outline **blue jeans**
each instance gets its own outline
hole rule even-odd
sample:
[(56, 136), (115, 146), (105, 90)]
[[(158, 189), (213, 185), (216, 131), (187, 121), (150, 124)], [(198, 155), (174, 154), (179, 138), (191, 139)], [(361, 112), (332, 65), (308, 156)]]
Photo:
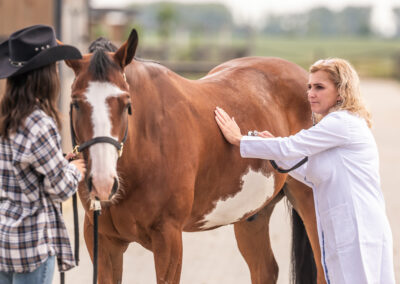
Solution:
[(51, 284), (53, 277), (55, 265), (55, 256), (49, 256), (48, 259), (35, 270), (31, 272), (26, 273), (22, 273), (4, 272), (0, 271), (0, 283), (3, 284)]

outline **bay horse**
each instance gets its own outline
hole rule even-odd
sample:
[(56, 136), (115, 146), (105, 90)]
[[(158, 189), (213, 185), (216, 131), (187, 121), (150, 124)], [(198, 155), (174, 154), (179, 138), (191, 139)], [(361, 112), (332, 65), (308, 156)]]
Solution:
[[(214, 120), (214, 109), (218, 105), (234, 116), (242, 130), (267, 129), (277, 136), (288, 136), (311, 126), (311, 113), (306, 94), (307, 72), (295, 64), (276, 58), (249, 57), (231, 60), (216, 67), (200, 80), (185, 79), (158, 63), (134, 58), (138, 43), (138, 33), (133, 29), (128, 39), (118, 50), (95, 47), (93, 53), (85, 54), (82, 59), (65, 61), (75, 74), (71, 97), (71, 126), (79, 144), (101, 137), (109, 139), (92, 144), (82, 151), (87, 164), (86, 180), (79, 185), (79, 195), (85, 210), (84, 233), (86, 244), (93, 261), (93, 218), (89, 211), (90, 199), (101, 199), (102, 213), (99, 218), (99, 283), (122, 283), (123, 254), (131, 242), (136, 242), (153, 252), (157, 283), (179, 284), (182, 264), (182, 233), (208, 230), (233, 223), (238, 247), (250, 270), (252, 283), (277, 283), (278, 267), (271, 249), (269, 233), (269, 220), (275, 205), (285, 194), (304, 222), (307, 233), (301, 242), (307, 244), (307, 234), (316, 260), (316, 282), (325, 283), (320, 257), (312, 192), (309, 188), (284, 174), (276, 172), (267, 161), (258, 159), (242, 159), (237, 148), (226, 142)], [(296, 283), (314, 283), (314, 276), (300, 268), (294, 270), (293, 274), (301, 274)], [(305, 263), (312, 259), (304, 251), (297, 255)]]

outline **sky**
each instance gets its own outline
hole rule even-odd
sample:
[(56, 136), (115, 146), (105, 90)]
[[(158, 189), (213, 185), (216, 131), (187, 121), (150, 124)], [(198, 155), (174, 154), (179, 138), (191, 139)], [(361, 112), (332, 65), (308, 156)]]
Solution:
[[(394, 17), (391, 11), (391, 7), (400, 7), (400, 0), (174, 0), (174, 2), (191, 3), (223, 3), (231, 10), (235, 20), (240, 23), (247, 23), (255, 26), (263, 21), (268, 14), (278, 14), (302, 12), (318, 6), (324, 6), (334, 10), (339, 10), (349, 5), (358, 6), (366, 6), (368, 5), (373, 7), (372, 18), (372, 24), (375, 29), (385, 35), (390, 36), (395, 32), (395, 26)], [(162, 0), (91, 0), (92, 6), (97, 7), (123, 7), (131, 3), (140, 3), (159, 2)]]

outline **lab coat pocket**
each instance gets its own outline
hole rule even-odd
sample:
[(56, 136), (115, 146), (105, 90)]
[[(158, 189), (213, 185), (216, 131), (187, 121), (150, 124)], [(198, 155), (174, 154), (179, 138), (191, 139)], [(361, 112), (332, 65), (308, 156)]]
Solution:
[(344, 249), (353, 242), (356, 236), (356, 231), (355, 224), (353, 220), (350, 208), (347, 204), (341, 204), (330, 209), (324, 212), (321, 217), (323, 217), (321, 221), (323, 222), (324, 237), (326, 238), (326, 246), (332, 249), (336, 250), (340, 250)]

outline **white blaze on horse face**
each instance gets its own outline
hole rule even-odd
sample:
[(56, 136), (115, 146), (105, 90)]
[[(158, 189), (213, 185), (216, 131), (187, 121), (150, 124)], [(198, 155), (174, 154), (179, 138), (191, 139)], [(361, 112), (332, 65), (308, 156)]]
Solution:
[[(118, 137), (111, 136), (112, 127), (111, 123), (109, 107), (106, 100), (110, 97), (116, 97), (126, 93), (116, 86), (108, 82), (90, 82), (86, 94), (85, 94), (88, 102), (92, 107), (92, 111), (93, 137), (104, 136), (112, 137), (118, 141)], [(118, 155), (116, 147), (108, 143), (99, 143), (93, 145), (89, 148), (92, 164), (91, 166), (92, 182), (98, 194), (103, 196), (102, 200), (107, 199), (112, 187), (114, 183), (114, 178), (117, 178), (116, 165)]]
[(201, 220), (205, 222), (201, 229), (208, 229), (217, 226), (230, 224), (238, 221), (245, 215), (258, 209), (263, 206), (266, 201), (274, 194), (274, 176), (272, 175), (266, 176), (260, 172), (249, 170), (242, 178), (242, 189), (233, 196), (223, 200), (218, 200), (214, 209)]

